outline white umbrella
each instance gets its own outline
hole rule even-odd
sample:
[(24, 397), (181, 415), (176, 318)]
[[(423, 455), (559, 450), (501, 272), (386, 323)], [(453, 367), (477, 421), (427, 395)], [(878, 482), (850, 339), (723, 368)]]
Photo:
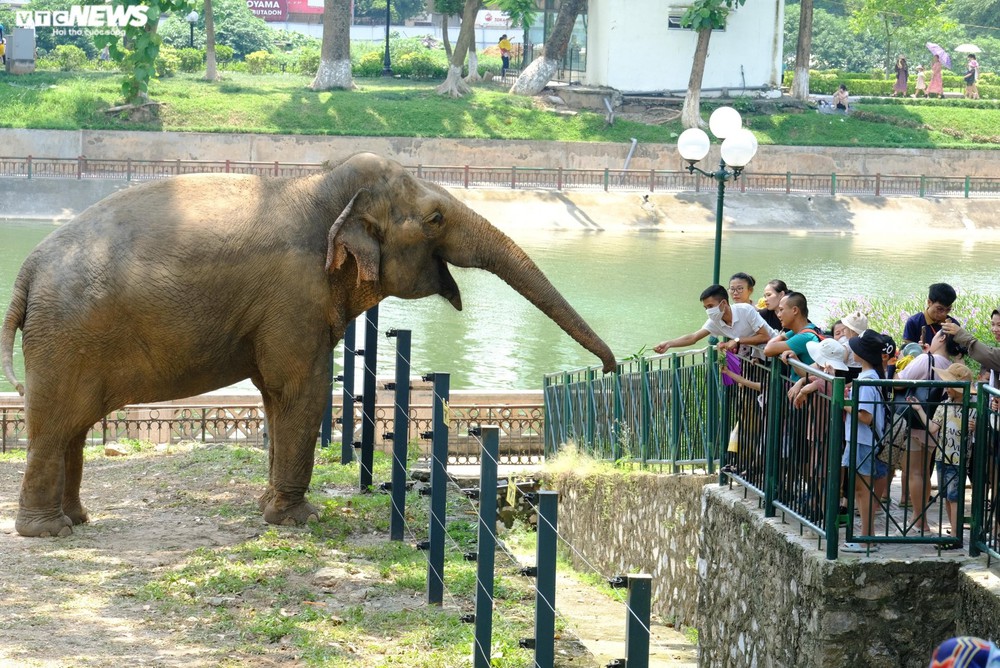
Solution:
[(971, 53), (976, 54), (981, 52), (981, 49), (977, 46), (973, 44), (963, 44), (954, 48), (953, 51), (961, 53)]

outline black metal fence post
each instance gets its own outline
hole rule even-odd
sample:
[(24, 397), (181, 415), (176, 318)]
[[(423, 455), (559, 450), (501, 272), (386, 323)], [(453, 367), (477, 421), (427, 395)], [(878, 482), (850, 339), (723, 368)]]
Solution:
[(534, 639), (535, 644), (534, 663), (535, 668), (552, 668), (554, 661), (555, 611), (556, 564), (558, 491), (539, 491), (536, 560), (537, 573), (536, 580), (535, 630)]
[(354, 394), (355, 366), (356, 328), (355, 322), (351, 321), (346, 328), (344, 336), (344, 359), (343, 374), (338, 378), (343, 382), (342, 395), (342, 413), (340, 419), (342, 438), (342, 446), (341, 463), (345, 465), (353, 461), (354, 453), (354, 410), (355, 398)]
[(362, 407), (362, 430), (360, 464), (360, 490), (365, 491), (370, 489), (373, 483), (373, 463), (375, 439), (376, 369), (377, 361), (378, 321), (378, 305), (366, 311), (365, 332), (364, 365)]
[(390, 527), (390, 539), (398, 541), (403, 540), (409, 428), (410, 378), (411, 330), (391, 330), (387, 335), (396, 338), (396, 361), (393, 437), (393, 452), (391, 482), (391, 493), (392, 503)]
[(447, 413), (450, 391), (450, 374), (436, 373), (433, 375), (432, 442), (430, 523), (429, 530), (429, 553), (427, 586), (428, 604), (442, 605), (444, 585), (443, 581), (447, 476), (448, 440), (449, 423)]
[(475, 600), (475, 621), (474, 668), (490, 668), (490, 663), (492, 635), (492, 614), (494, 594), (494, 574), (496, 543), (497, 491), (499, 436), (499, 425), (484, 425), (480, 428), (482, 436), (482, 453), (480, 459), (480, 493), (477, 566), (477, 584)]
[(627, 619), (625, 640), (626, 644), (626, 667), (631, 668), (649, 668), (649, 629), (651, 606), (651, 574), (628, 574), (628, 583)]

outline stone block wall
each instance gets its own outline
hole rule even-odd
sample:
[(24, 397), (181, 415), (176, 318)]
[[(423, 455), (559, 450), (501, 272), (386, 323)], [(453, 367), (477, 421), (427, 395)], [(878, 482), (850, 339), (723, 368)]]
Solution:
[(560, 491), (558, 526), (560, 534), (585, 555), (586, 563), (580, 553), (569, 551), (567, 555), (578, 570), (590, 573), (594, 567), (605, 576), (642, 572), (652, 574), (653, 612), (679, 626), (695, 625), (697, 598), (697, 559), (703, 486), (717, 478), (701, 475), (667, 476), (645, 473), (615, 471), (582, 476), (571, 474), (546, 476), (545, 487)]
[(653, 611), (669, 622), (698, 628), (701, 666), (828, 668), (837, 667), (924, 668), (936, 644), (955, 635), (974, 635), (1000, 641), (1000, 578), (983, 558), (974, 559), (956, 552), (943, 557), (923, 547), (885, 549), (874, 557), (845, 555), (829, 562), (815, 537), (780, 518), (765, 518), (755, 496), (714, 484), (714, 477), (658, 475), (649, 473), (578, 471), (546, 474), (543, 487), (560, 491), (559, 532), (574, 549), (569, 556), (579, 570), (611, 575), (642, 571), (653, 575)]

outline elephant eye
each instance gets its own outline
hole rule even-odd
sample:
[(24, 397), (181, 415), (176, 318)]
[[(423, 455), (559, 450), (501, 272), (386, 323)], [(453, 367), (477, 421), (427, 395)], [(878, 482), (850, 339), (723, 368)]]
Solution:
[(443, 216), (440, 212), (436, 211), (428, 216), (425, 220), (426, 223), (432, 225), (441, 225), (443, 222)]

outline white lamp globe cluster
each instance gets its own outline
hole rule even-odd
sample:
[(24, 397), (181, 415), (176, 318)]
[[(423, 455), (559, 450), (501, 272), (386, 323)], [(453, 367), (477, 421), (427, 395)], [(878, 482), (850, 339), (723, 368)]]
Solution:
[[(721, 155), (725, 164), (731, 167), (742, 168), (754, 157), (759, 144), (752, 132), (742, 127), (742, 119), (738, 111), (731, 107), (720, 107), (711, 114), (709, 121), (709, 127), (714, 136), (722, 140)], [(699, 128), (690, 128), (681, 133), (677, 141), (678, 150), (682, 158), (692, 164), (701, 160), (707, 155), (710, 145), (709, 135)]]

